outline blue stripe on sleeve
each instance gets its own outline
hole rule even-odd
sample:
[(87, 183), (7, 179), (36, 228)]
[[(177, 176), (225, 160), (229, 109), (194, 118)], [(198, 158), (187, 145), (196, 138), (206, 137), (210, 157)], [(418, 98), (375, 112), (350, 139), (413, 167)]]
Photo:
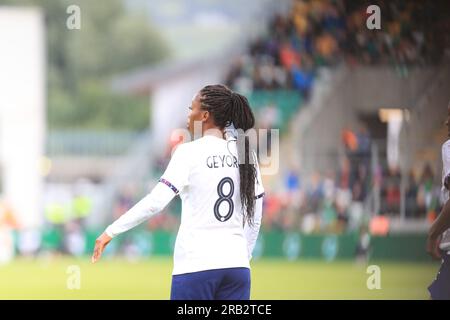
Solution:
[(178, 194), (179, 192), (179, 191), (175, 186), (165, 179), (161, 178), (160, 180), (159, 178), (159, 182), (160, 182), (166, 185), (173, 191), (174, 191), (175, 194)]
[(256, 196), (255, 195), (255, 200), (256, 200), (264, 196), (265, 194), (265, 192), (264, 192), (260, 194)]

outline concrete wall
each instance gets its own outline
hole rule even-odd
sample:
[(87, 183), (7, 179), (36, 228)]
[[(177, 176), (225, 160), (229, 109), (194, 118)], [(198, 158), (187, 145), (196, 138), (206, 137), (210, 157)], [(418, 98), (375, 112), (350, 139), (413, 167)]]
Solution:
[(411, 109), (409, 121), (404, 122), (401, 136), (402, 160), (409, 167), (416, 167), (418, 170), (423, 167), (426, 162), (430, 162), (434, 168), (438, 168), (439, 172), (434, 172), (439, 175), (442, 167), (441, 156), (441, 145), (447, 138), (447, 131), (444, 124), (447, 117), (447, 109), (450, 99), (450, 64), (440, 69), (428, 83), (427, 90), (423, 91), (416, 101), (415, 107)]
[(406, 75), (402, 75), (392, 67), (361, 67), (350, 70), (351, 76), (346, 84), (345, 92), (347, 101), (355, 108), (359, 111), (377, 111), (380, 107), (387, 108), (414, 108), (418, 98), (432, 81), (439, 69), (435, 67), (423, 68), (418, 67), (410, 69)]

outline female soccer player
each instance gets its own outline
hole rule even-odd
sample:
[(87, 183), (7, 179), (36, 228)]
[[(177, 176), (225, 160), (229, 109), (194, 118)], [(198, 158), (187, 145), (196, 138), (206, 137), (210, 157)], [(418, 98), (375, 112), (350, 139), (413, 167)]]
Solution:
[[(439, 215), (429, 230), (427, 242), (427, 250), (430, 255), (437, 259), (442, 259), (442, 263), (439, 271), (434, 281), (428, 288), (432, 300), (450, 300), (450, 215), (450, 202), (449, 198), (450, 180), (450, 139), (443, 144), (442, 149), (443, 172), (442, 173), (442, 190), (444, 197), (445, 203)], [(445, 123), (448, 130), (448, 135), (450, 138), (450, 101), (447, 108), (447, 119)]]
[[(178, 194), (182, 201), (181, 223), (177, 236), (174, 252), (174, 266), (172, 274), (171, 299), (219, 299), (248, 300), (250, 296), (250, 267), (249, 262), (260, 228), (262, 213), (262, 198), (264, 191), (255, 153), (250, 150), (248, 138), (236, 132), (240, 128), (244, 132), (254, 127), (255, 120), (247, 99), (223, 85), (209, 85), (200, 90), (193, 100), (188, 118), (188, 129), (193, 137), (194, 122), (202, 122), (202, 137), (194, 141), (179, 145), (173, 154), (166, 170), (153, 190), (133, 207), (108, 227), (96, 241), (92, 261), (97, 262), (105, 247), (113, 237), (134, 227), (162, 210)], [(239, 143), (242, 136), (246, 143)]]

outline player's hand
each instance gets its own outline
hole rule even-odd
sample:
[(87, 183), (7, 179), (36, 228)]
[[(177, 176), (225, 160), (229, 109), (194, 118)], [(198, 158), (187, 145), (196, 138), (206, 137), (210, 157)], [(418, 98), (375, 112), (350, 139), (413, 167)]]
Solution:
[(441, 259), (441, 252), (439, 246), (441, 239), (442, 236), (441, 235), (437, 236), (435, 236), (431, 234), (428, 235), (427, 244), (427, 251), (432, 258), (437, 259)]
[(95, 244), (94, 251), (91, 259), (92, 263), (96, 263), (100, 258), (105, 248), (112, 238), (107, 235), (106, 233), (103, 233), (96, 239)]

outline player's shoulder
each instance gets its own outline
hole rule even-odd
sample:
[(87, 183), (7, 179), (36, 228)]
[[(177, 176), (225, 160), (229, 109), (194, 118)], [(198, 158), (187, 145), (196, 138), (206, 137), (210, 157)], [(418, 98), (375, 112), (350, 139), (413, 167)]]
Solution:
[(194, 139), (196, 140), (189, 141), (179, 145), (182, 147), (185, 150), (191, 151), (199, 147), (200, 144), (202, 139)]
[(175, 148), (174, 153), (181, 154), (185, 154), (190, 152), (193, 146), (192, 147), (192, 142), (185, 142), (178, 144)]
[(209, 152), (212, 150), (223, 147), (221, 143), (226, 140), (221, 141), (217, 137), (205, 136), (200, 138), (187, 142), (182, 143), (177, 146), (177, 153), (184, 154), (191, 157), (195, 156), (199, 156), (205, 152)]
[(212, 148), (221, 146), (227, 141), (211, 135), (206, 135), (202, 137), (194, 140), (186, 144), (189, 144), (190, 148), (194, 149), (195, 148), (202, 148), (200, 149), (207, 148)]
[(200, 146), (199, 140), (202, 140), (200, 139), (196, 139), (198, 140), (189, 141), (182, 143), (178, 144), (175, 151), (176, 153), (186, 155), (194, 155)]

